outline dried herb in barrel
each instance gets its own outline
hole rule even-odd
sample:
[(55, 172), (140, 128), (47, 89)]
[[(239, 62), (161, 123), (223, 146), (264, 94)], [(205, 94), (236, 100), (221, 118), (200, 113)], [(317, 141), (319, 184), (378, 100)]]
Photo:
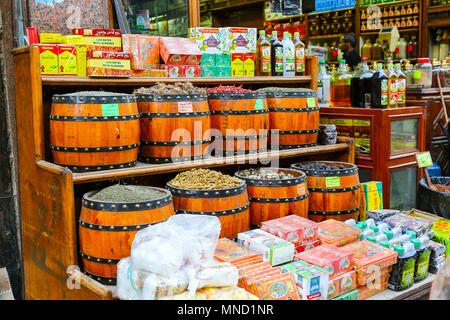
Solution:
[(206, 169), (194, 169), (180, 173), (173, 179), (169, 183), (171, 186), (184, 189), (199, 189), (203, 190), (220, 189), (226, 189), (236, 187), (242, 184), (242, 182), (240, 179), (227, 175), (221, 173), (217, 171)]

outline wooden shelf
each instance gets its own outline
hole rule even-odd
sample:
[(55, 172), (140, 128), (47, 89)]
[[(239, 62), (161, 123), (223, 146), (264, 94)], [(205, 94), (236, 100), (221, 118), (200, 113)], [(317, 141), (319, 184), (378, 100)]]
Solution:
[(399, 292), (388, 289), (366, 300), (416, 300), (419, 298), (428, 297), (431, 289), (431, 286), (433, 279), (434, 281), (435, 275), (430, 273), (426, 278), (407, 289), (403, 291), (399, 291)]
[(445, 11), (450, 11), (450, 4), (446, 4), (448, 5), (429, 6), (426, 11), (426, 13), (433, 13)]
[(339, 38), (344, 34), (334, 34), (330, 35), (326, 35), (314, 36), (308, 37), (308, 41), (315, 40), (320, 40), (335, 39)]
[(361, 6), (359, 7), (362, 8), (367, 8), (373, 6), (383, 7), (388, 6), (392, 6), (406, 4), (411, 4), (419, 2), (419, 0), (404, 0), (400, 1), (396, 1), (384, 3), (376, 4)]
[(54, 86), (68, 86), (72, 85), (79, 86), (136, 86), (153, 85), (159, 82), (170, 83), (174, 83), (187, 81), (191, 82), (195, 85), (209, 85), (232, 84), (256, 84), (275, 83), (279, 84), (302, 83), (308, 83), (312, 80), (311, 76), (279, 77), (247, 77), (225, 78), (208, 78), (204, 77), (196, 78), (181, 78), (159, 77), (147, 77), (117, 78), (101, 78), (79, 77), (49, 76), (42, 76), (42, 81), (43, 85)]
[[(412, 28), (398, 29), (399, 33), (410, 32), (417, 32), (419, 31), (419, 27), (414, 27), (416, 28)], [(376, 31), (363, 31), (359, 34), (362, 36), (369, 35), (378, 35), (380, 31), (380, 30)]]
[[(239, 164), (246, 164), (257, 163), (260, 161), (277, 159), (309, 155), (313, 155), (337, 152), (345, 152), (349, 148), (347, 143), (339, 143), (334, 145), (320, 145), (313, 147), (295, 149), (278, 151), (271, 151), (250, 155), (242, 155), (230, 157), (213, 158), (201, 160), (175, 163), (159, 164), (147, 164), (139, 162), (135, 167), (123, 169), (107, 170), (84, 173), (73, 173), (73, 182), (74, 184), (95, 182), (119, 178), (126, 178), (149, 175), (175, 172), (197, 168), (204, 168), (224, 166)], [(58, 166), (61, 170), (64, 168), (45, 161), (37, 161), (38, 167), (48, 171), (54, 171)]]

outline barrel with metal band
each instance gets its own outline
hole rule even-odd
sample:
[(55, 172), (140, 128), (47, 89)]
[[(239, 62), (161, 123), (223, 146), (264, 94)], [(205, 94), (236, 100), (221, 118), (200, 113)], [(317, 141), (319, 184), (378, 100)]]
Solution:
[(317, 145), (317, 141), (319, 129), (319, 110), (316, 91), (301, 89), (304, 91), (294, 92), (267, 92), (267, 101), (269, 109), (271, 149), (291, 149), (307, 147), (311, 147)]
[(238, 233), (248, 231), (250, 226), (249, 215), (249, 202), (245, 183), (244, 181), (239, 185), (233, 188), (217, 189), (193, 189), (179, 188), (172, 186), (169, 181), (166, 186), (168, 190), (172, 193), (174, 206), (176, 214), (191, 214), (210, 215), (218, 217), (221, 223), (221, 230), (220, 237), (232, 238), (236, 238)]
[(53, 96), (50, 118), (50, 145), (54, 163), (67, 167), (75, 172), (85, 172), (112, 169), (131, 167), (136, 165), (138, 155), (140, 127), (135, 95), (116, 93), (88, 91)]
[(166, 163), (199, 160), (205, 157), (209, 152), (208, 148), (211, 140), (210, 131), (210, 113), (206, 94), (180, 95), (168, 95), (136, 94), (137, 103), (140, 115), (141, 133), (141, 143), (139, 155), (139, 160), (148, 163)]
[(282, 172), (286, 174), (292, 174), (294, 178), (286, 179), (258, 179), (248, 178), (242, 175), (241, 171), (236, 172), (235, 176), (246, 181), (248, 194), (250, 203), (250, 224), (254, 227), (259, 227), (261, 222), (271, 220), (293, 214), (308, 218), (308, 195), (306, 181), (306, 174), (298, 170), (278, 168), (264, 168), (265, 170), (278, 173)]
[(149, 187), (150, 188), (162, 192), (162, 196), (157, 199), (148, 201), (127, 203), (123, 202), (112, 203), (90, 199), (97, 191), (92, 191), (84, 194), (82, 201), (82, 207), (80, 215), (79, 227), (80, 249), (85, 273), (102, 284), (111, 285), (115, 285), (117, 276), (117, 264), (120, 259), (130, 256), (132, 242), (137, 232), (150, 225), (165, 221), (174, 214), (173, 202), (171, 194), (166, 190), (161, 188)]
[(214, 147), (216, 155), (225, 156), (230, 156), (242, 154), (252, 154), (267, 151), (267, 146), (269, 123), (268, 109), (265, 97), (265, 93), (250, 92), (244, 93), (208, 93), (208, 100), (211, 112), (211, 128), (217, 130), (217, 136), (213, 134), (215, 138)]
[[(356, 219), (359, 214), (361, 192), (357, 166), (350, 163), (327, 161), (310, 162), (296, 163), (291, 165), (292, 168), (305, 172), (307, 176), (307, 183), (309, 195), (309, 207), (308, 218), (316, 222), (332, 219), (343, 221), (353, 218)], [(319, 163), (334, 167), (326, 170), (306, 169), (304, 165), (309, 163)]]

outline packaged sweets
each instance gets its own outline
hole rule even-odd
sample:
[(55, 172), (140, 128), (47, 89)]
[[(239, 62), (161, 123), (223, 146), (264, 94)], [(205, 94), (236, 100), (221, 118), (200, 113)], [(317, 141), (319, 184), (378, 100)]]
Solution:
[(297, 260), (299, 261), (294, 261), (280, 266), (283, 273), (284, 272), (296, 272), (296, 271), (310, 267), (311, 265), (305, 261)]
[(386, 209), (382, 209), (380, 210), (371, 210), (367, 211), (367, 218), (371, 218), (377, 222), (379, 222), (383, 221), (387, 218), (397, 214), (401, 212), (398, 210)]
[(388, 223), (388, 224), (391, 228), (398, 227), (402, 228), (403, 225), (407, 222), (413, 220), (413, 217), (410, 216), (403, 213), (399, 213), (399, 214), (394, 215), (385, 219), (384, 222)]
[(385, 282), (380, 285), (374, 286), (366, 286), (358, 288), (359, 291), (358, 296), (358, 300), (365, 300), (370, 298), (386, 290), (388, 286), (388, 282)]
[(328, 292), (327, 299), (329, 300), (342, 295), (357, 288), (356, 271), (350, 271), (334, 278), (329, 280), (328, 285)]
[(251, 262), (258, 261), (262, 262), (262, 254), (248, 249), (243, 247), (237, 243), (229, 239), (225, 238), (222, 238), (218, 240), (215, 251), (214, 256), (215, 259), (222, 262), (229, 262), (235, 265)]
[(431, 259), (444, 255), (445, 257), (445, 252), (446, 248), (443, 244), (433, 241), (430, 240)]
[(358, 228), (347, 224), (343, 222), (332, 219), (328, 219), (319, 223), (319, 230), (318, 237), (322, 244), (335, 245), (333, 246), (341, 247), (353, 242), (358, 241), (360, 237), (362, 231)]
[(259, 271), (251, 274), (246, 277), (246, 282), (247, 286), (246, 290), (250, 292), (255, 293), (257, 292), (257, 289), (255, 283), (258, 281), (270, 278), (274, 276), (279, 275), (283, 273), (280, 267), (274, 267), (276, 268), (272, 268), (265, 270)]
[(38, 45), (39, 49), (40, 57), (40, 65), (41, 75), (58, 75), (59, 72), (58, 67), (58, 45), (54, 45), (50, 44), (49, 45), (43, 44)]
[(400, 291), (406, 289), (410, 287), (414, 284), (414, 272), (416, 255), (416, 251), (412, 243), (408, 243), (402, 246), (394, 246), (394, 250), (398, 253), (397, 263), (394, 265), (389, 277), (388, 284), (388, 288), (395, 291)]
[(328, 245), (321, 245), (317, 247), (309, 250), (305, 252), (299, 253), (295, 255), (295, 260), (302, 260), (307, 262), (313, 265), (321, 267), (325, 270), (330, 274), (330, 278), (333, 278), (341, 274), (351, 271), (353, 267), (353, 252), (346, 249)]
[(293, 244), (289, 242), (264, 231), (260, 229), (249, 230), (238, 234), (237, 239), (238, 243), (245, 247), (262, 254), (263, 256), (263, 261), (269, 261), (274, 266), (286, 263), (292, 261), (294, 257), (294, 253), (295, 249)]
[(328, 295), (328, 289), (329, 273), (325, 270), (317, 266), (312, 266), (307, 268), (296, 271), (294, 275), (297, 287), (301, 297), (304, 300), (326, 300)]
[(59, 75), (70, 76), (77, 76), (78, 72), (77, 71), (77, 49), (75, 46), (65, 45), (58, 45), (58, 63)]
[(172, 37), (160, 37), (160, 55), (165, 64), (172, 65), (199, 65), (202, 58), (202, 54), (193, 40), (188, 38)]
[(289, 215), (287, 216), (267, 221), (261, 222), (261, 229), (267, 232), (277, 236), (292, 243), (297, 246), (302, 244), (306, 242), (313, 242), (318, 240), (318, 230), (319, 226), (318, 223), (312, 221), (302, 217), (295, 215)]
[(412, 219), (403, 224), (402, 225), (401, 227), (404, 232), (408, 231), (412, 231), (416, 233), (417, 237), (419, 237), (426, 234), (431, 229), (433, 225), (433, 221), (427, 219), (416, 217), (412, 217)]
[(159, 36), (150, 36), (134, 34), (122, 34), (123, 52), (131, 53), (131, 66), (133, 70), (140, 70), (153, 69), (155, 65), (159, 65), (160, 61)]
[(294, 279), (292, 273), (284, 273), (276, 275), (269, 278), (260, 280), (255, 282), (254, 285), (256, 290), (255, 295), (259, 297), (259, 299), (264, 300), (300, 300), (299, 292), (296, 287)]
[(247, 279), (247, 275), (248, 276), (254, 273), (266, 270), (271, 270), (272, 268), (271, 264), (268, 262), (264, 262), (256, 264), (244, 268), (238, 269), (239, 277), (238, 281), (238, 285), (243, 288), (248, 289)]
[(295, 252), (298, 253), (306, 251), (319, 246), (320, 244), (320, 240), (315, 240), (317, 241), (307, 242), (306, 242), (302, 244), (295, 247)]
[(353, 252), (353, 262), (356, 270), (358, 274), (363, 275), (369, 274), (391, 266), (397, 262), (397, 252), (385, 247), (367, 240), (363, 240), (356, 243), (351, 244), (344, 247), (343, 248), (349, 251)]
[(332, 299), (333, 300), (358, 300), (359, 290), (357, 289), (355, 290), (354, 290), (344, 294)]
[(197, 65), (185, 65), (184, 68), (183, 76), (187, 78), (192, 78), (201, 77), (202, 75), (202, 70), (201, 66)]
[(114, 52), (92, 51), (88, 51), (87, 58), (87, 76), (96, 77), (130, 77), (131, 75), (130, 53)]
[(87, 48), (87, 50), (113, 52), (122, 52), (122, 37), (121, 30), (105, 29), (75, 28), (77, 29), (72, 29), (72, 35), (79, 35), (83, 36), (83, 46)]
[(131, 75), (133, 77), (168, 77), (168, 73), (167, 70), (159, 69), (149, 69), (145, 70), (132, 70)]
[(390, 273), (392, 269), (392, 265), (391, 267), (381, 269), (372, 273), (367, 274), (363, 275), (357, 274), (356, 281), (357, 279), (357, 285), (360, 286), (366, 286), (370, 284), (383, 283), (388, 281)]
[(411, 240), (415, 248), (416, 252), (415, 258), (414, 281), (415, 282), (421, 281), (428, 276), (428, 270), (431, 252), (430, 245), (430, 241), (427, 236), (423, 236), (416, 239)]

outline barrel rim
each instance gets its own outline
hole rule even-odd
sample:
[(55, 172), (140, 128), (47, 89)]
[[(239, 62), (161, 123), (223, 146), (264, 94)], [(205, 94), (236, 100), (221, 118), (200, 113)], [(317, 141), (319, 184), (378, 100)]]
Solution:
[(82, 207), (90, 209), (94, 209), (100, 211), (140, 211), (159, 208), (167, 205), (172, 202), (172, 194), (167, 190), (163, 188), (156, 187), (150, 186), (144, 186), (161, 192), (165, 194), (159, 198), (153, 200), (132, 202), (122, 202), (118, 201), (114, 202), (94, 200), (89, 198), (94, 194), (102, 190), (102, 189), (95, 190), (89, 191), (84, 194), (82, 198)]
[(247, 178), (238, 174), (244, 170), (235, 171), (235, 176), (243, 180), (250, 186), (258, 186), (265, 187), (270, 186), (277, 187), (284, 186), (288, 186), (300, 184), (306, 182), (306, 177), (307, 177), (306, 173), (300, 170), (292, 168), (278, 168), (280, 167), (274, 168), (270, 167), (264, 169), (283, 170), (287, 170), (296, 172), (301, 174), (300, 176), (293, 179), (289, 178), (285, 179), (257, 179)]
[[(358, 172), (358, 168), (356, 164), (349, 163), (345, 162), (331, 161), (307, 161), (303, 162), (299, 162), (291, 164), (291, 168), (304, 171), (308, 176), (341, 176), (352, 175)], [(342, 169), (334, 169), (326, 171), (322, 170), (314, 170), (302, 169), (297, 165), (302, 164), (307, 164), (309, 163), (322, 163), (334, 165), (345, 165), (350, 167)]]
[(255, 99), (265, 99), (266, 97), (266, 93), (262, 92), (246, 92), (242, 93), (207, 93), (208, 99), (214, 100), (218, 99), (223, 100), (241, 100), (246, 99), (244, 100)]
[(266, 97), (269, 98), (306, 98), (311, 97), (316, 98), (318, 94), (314, 91), (302, 91), (294, 92), (286, 91), (282, 91), (280, 92), (266, 92)]
[(246, 191), (246, 183), (244, 180), (240, 179), (242, 183), (235, 187), (230, 188), (216, 189), (192, 189), (182, 188), (176, 187), (170, 184), (169, 180), (166, 184), (166, 188), (172, 193), (171, 189), (178, 194), (175, 196), (191, 197), (204, 198), (216, 198), (233, 196), (237, 194), (240, 194)]
[(183, 101), (207, 101), (208, 97), (207, 94), (169, 94), (165, 95), (153, 94), (135, 94), (137, 103), (138, 102), (160, 102)]
[(60, 94), (56, 94), (52, 96), (52, 103), (79, 104), (101, 104), (124, 103), (136, 103), (136, 96), (132, 94), (115, 95), (107, 96), (82, 95)]

